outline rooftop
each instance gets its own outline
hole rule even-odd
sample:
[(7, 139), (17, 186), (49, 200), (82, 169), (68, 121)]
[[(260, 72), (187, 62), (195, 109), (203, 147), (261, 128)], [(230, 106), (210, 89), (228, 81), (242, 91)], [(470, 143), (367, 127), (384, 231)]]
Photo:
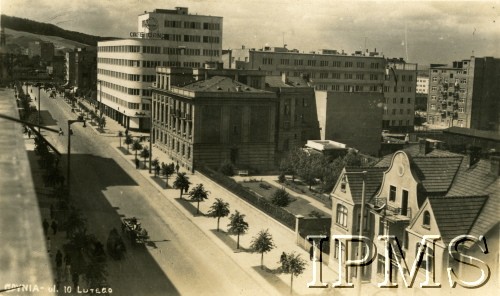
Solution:
[(256, 93), (269, 93), (259, 89), (253, 88), (242, 83), (236, 81), (231, 78), (222, 76), (215, 76), (206, 80), (198, 81), (184, 86), (181, 88), (189, 91), (216, 92), (221, 92)]
[[(383, 173), (387, 170), (387, 167), (346, 167), (345, 169), (346, 173), (361, 172), (366, 171), (365, 190), (366, 201), (368, 201), (376, 194), (380, 187), (382, 182), (383, 177)], [(362, 195), (362, 191), (363, 179), (362, 174), (348, 174), (346, 177), (348, 182), (351, 193), (352, 198), (354, 203), (357, 204), (361, 203)]]

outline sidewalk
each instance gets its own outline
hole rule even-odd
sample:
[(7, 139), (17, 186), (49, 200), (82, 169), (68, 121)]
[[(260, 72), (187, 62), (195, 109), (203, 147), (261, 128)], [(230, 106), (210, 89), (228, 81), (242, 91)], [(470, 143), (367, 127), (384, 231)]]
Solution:
[[(353, 293), (352, 289), (331, 289), (331, 284), (337, 281), (338, 276), (335, 270), (338, 266), (331, 266), (323, 265), (323, 281), (329, 284), (327, 289), (308, 288), (307, 283), (312, 281), (313, 275), (312, 264), (309, 260), (309, 254), (296, 244), (296, 237), (293, 231), (220, 186), (198, 172), (194, 174), (181, 168), (180, 171), (186, 172), (192, 184), (191, 188), (201, 182), (210, 193), (208, 200), (200, 203), (200, 214), (196, 215), (196, 204), (188, 201), (179, 199), (179, 191), (170, 187), (175, 179), (175, 174), (168, 179), (169, 189), (165, 189), (165, 178), (153, 178), (154, 170), (150, 175), (148, 169), (141, 160), (139, 172), (166, 197), (167, 202), (171, 203), (217, 244), (221, 249), (239, 265), (247, 271), (251, 277), (264, 286), (273, 287), (278, 295), (289, 295), (290, 275), (278, 273), (279, 263), (279, 258), (282, 252), (297, 252), (306, 262), (306, 268), (301, 275), (293, 279), (293, 285), (294, 293), (298, 295), (311, 295), (324, 294), (347, 295)], [(215, 232), (216, 220), (205, 216), (215, 198), (221, 198), (230, 204), (231, 214), (236, 210), (246, 215), (245, 219), (249, 224), (249, 230), (247, 234), (240, 236), (240, 250), (236, 250), (236, 237), (228, 235), (226, 231), (229, 221), (228, 217), (220, 219), (220, 232)], [(249, 249), (252, 239), (259, 231), (265, 229), (269, 230), (277, 247), (264, 255), (264, 270), (260, 270), (260, 254), (251, 253)], [(112, 119), (107, 118), (105, 132), (108, 142), (130, 165), (130, 169), (135, 169), (134, 154), (124, 154), (126, 147), (122, 142), (121, 149), (117, 132), (125, 129)], [(173, 160), (165, 153), (152, 145), (152, 159), (158, 158), (159, 162), (171, 163)], [(324, 204), (308, 196), (301, 196), (316, 207), (330, 213), (331, 209), (327, 208)], [(381, 291), (371, 284), (364, 284), (362, 290), (364, 295), (372, 295)], [(275, 183), (276, 176), (263, 176), (264, 180)], [(93, 125), (91, 127), (97, 133), (103, 135)], [(149, 141), (141, 143), (149, 148)], [(142, 134), (130, 132), (134, 137)], [(291, 194), (298, 195), (298, 194), (287, 189)], [(182, 198), (189, 199), (185, 193)]]

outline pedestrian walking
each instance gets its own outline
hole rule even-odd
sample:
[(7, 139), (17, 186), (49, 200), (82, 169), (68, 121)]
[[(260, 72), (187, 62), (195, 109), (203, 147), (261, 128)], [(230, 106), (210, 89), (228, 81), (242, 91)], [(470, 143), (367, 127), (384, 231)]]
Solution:
[(62, 269), (63, 258), (62, 254), (60, 250), (58, 250), (56, 254), (55, 260), (56, 262), (56, 266), (59, 274), (61, 267)]
[(28, 130), (27, 134), (28, 132), (28, 137), (31, 138), (31, 131), (29, 128)]
[(73, 272), (72, 275), (72, 280), (75, 291), (76, 290), (78, 286), (79, 280), (79, 274), (77, 272)]
[(51, 255), (51, 242), (50, 237), (47, 236), (47, 248), (49, 255), (50, 257)]
[(63, 136), (64, 134), (63, 130), (61, 129), (63, 128), (59, 128), (59, 136)]
[(71, 271), (71, 257), (69, 253), (67, 253), (66, 252), (64, 260), (65, 262), (64, 281), (65, 280), (70, 277)]
[(179, 173), (179, 171), (180, 167), (178, 161), (175, 167), (177, 173)]
[(44, 234), (46, 235), (48, 233), (49, 225), (48, 221), (44, 218), (42, 225), (43, 225)]
[(52, 220), (51, 227), (53, 231), (53, 235), (56, 235), (58, 229), (58, 225), (56, 221), (54, 220)]

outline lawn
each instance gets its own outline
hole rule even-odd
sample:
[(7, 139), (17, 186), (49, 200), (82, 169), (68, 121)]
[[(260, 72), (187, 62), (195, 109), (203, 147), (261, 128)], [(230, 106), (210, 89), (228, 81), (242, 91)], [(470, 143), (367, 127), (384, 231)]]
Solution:
[[(323, 211), (310, 204), (307, 200), (293, 195), (291, 194), (292, 202), (287, 206), (283, 208), (295, 215), (299, 214), (308, 217), (311, 212), (314, 211), (321, 213), (326, 218), (332, 217), (330, 214)], [(240, 182), (241, 185), (250, 190), (256, 193), (271, 202), (272, 195), (278, 188), (264, 181), (253, 181), (251, 182)]]

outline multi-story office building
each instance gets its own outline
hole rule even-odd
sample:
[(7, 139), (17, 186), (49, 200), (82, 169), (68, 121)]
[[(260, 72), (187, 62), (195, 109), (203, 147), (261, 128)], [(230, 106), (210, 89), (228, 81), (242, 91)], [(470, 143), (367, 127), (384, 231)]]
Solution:
[(500, 131), (500, 126), (499, 122), (500, 116), (500, 85), (498, 82), (500, 78), (500, 59), (491, 57), (471, 57), (471, 59), (453, 62), (452, 66), (446, 65), (431, 65), (429, 72), (429, 80), (430, 88), (428, 97), (427, 118), (427, 122), (431, 125), (441, 128), (445, 128), (454, 126), (484, 130)]
[(35, 42), (30, 42), (29, 47), (29, 55), (30, 57), (39, 56), (41, 61), (46, 62), (51, 62), (53, 58), (54, 54), (54, 44), (50, 42), (42, 41), (33, 41)]
[(392, 59), (386, 61), (386, 73), (384, 83), (384, 94), (385, 102), (382, 127), (394, 132), (411, 132), (414, 128), (415, 106), (415, 94), (417, 71), (417, 65), (404, 62), (403, 60)]
[(333, 50), (325, 49), (310, 53), (301, 53), (297, 50), (289, 50), (285, 48), (266, 47), (260, 50), (242, 48), (228, 51), (223, 57), (225, 67), (241, 69), (261, 69), (269, 75), (278, 75), (285, 74), (290, 77), (301, 77), (305, 79), (318, 91), (326, 91), (334, 93), (351, 92), (384, 93), (386, 101), (386, 110), (383, 115), (383, 124), (384, 128), (400, 132), (413, 131), (417, 65), (407, 63), (400, 59), (386, 59), (376, 51), (367, 53), (358, 51), (351, 55)]
[(98, 42), (98, 98), (105, 106), (105, 113), (127, 128), (135, 130), (148, 130), (150, 126), (151, 83), (155, 81), (156, 72), (154, 68), (161, 66), (198, 68), (211, 61), (216, 62), (221, 60), (222, 42), (222, 18), (220, 17), (188, 14), (188, 9), (179, 7), (174, 10), (156, 9), (152, 12), (147, 12), (138, 16), (138, 32), (130, 32), (131, 39)]
[[(238, 169), (269, 170), (275, 167), (276, 93), (257, 89), (237, 81), (234, 77), (222, 76), (201, 75), (202, 79), (197, 81), (193, 74), (193, 69), (171, 68), (158, 67), (157, 72), (157, 79), (153, 89), (153, 140), (156, 146), (164, 151), (182, 166), (192, 170), (205, 165), (210, 167), (217, 168), (225, 161), (231, 161)], [(258, 81), (262, 76), (257, 73), (248, 79)], [(175, 86), (180, 84), (184, 86)]]
[(427, 109), (427, 99), (429, 91), (429, 78), (428, 71), (427, 69), (424, 73), (420, 71), (417, 75), (417, 84), (415, 102), (415, 110), (418, 111), (426, 111)]
[(69, 85), (75, 87), (83, 91), (87, 91), (91, 89), (95, 89), (97, 82), (97, 53), (95, 48), (77, 48), (72, 52), (66, 52), (66, 79)]

